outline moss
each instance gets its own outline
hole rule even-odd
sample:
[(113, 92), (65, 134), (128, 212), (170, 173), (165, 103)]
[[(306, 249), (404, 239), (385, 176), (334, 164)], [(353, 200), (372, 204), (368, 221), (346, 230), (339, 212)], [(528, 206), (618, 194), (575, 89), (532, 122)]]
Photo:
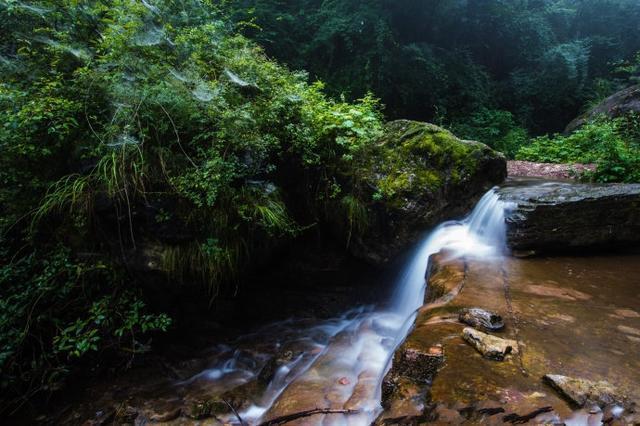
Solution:
[(479, 161), (485, 156), (487, 148), (482, 144), (461, 140), (450, 132), (432, 124), (402, 120), (388, 123), (384, 136), (379, 140), (368, 180), (384, 198), (387, 204), (392, 207), (402, 207), (408, 198), (416, 199), (429, 194), (434, 194), (448, 183), (461, 184), (476, 172)]

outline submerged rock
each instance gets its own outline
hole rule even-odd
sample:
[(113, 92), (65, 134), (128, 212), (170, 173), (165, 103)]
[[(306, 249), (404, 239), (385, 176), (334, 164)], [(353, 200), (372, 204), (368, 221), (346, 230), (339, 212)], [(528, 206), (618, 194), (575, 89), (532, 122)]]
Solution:
[(507, 244), (512, 250), (520, 252), (551, 252), (617, 249), (627, 246), (640, 246), (640, 184), (618, 184), (602, 185), (555, 183), (545, 183), (526, 187), (512, 186), (500, 190), (500, 197), (515, 206), (506, 213), (507, 233)]
[(483, 329), (489, 331), (496, 331), (504, 328), (504, 323), (502, 317), (495, 313), (478, 308), (465, 308), (460, 311), (459, 316), (460, 321), (477, 329)]
[(181, 416), (182, 412), (182, 407), (176, 407), (176, 408), (165, 410), (159, 410), (155, 411), (149, 415), (149, 421), (157, 423), (165, 422), (169, 422), (174, 420)]
[(544, 381), (552, 387), (572, 404), (579, 407), (583, 407), (588, 404), (595, 404), (601, 407), (612, 405), (619, 405), (622, 407), (628, 407), (631, 405), (625, 396), (620, 395), (615, 387), (606, 381), (600, 381), (596, 382), (559, 375), (548, 374), (544, 376)]
[(506, 356), (512, 353), (517, 353), (517, 343), (513, 340), (502, 339), (468, 327), (463, 330), (462, 337), (466, 341), (471, 345), (486, 358), (499, 361), (504, 360)]

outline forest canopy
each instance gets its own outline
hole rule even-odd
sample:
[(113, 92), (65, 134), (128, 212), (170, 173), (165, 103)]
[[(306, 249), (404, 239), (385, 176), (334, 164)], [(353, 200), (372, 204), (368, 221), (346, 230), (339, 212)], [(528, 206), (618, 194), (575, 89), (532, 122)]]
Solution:
[(640, 49), (640, 3), (633, 0), (439, 0), (431, 1), (409, 0), (237, 0), (232, 3), (236, 21), (246, 34), (264, 46), (268, 54), (295, 69), (304, 69), (326, 82), (332, 93), (356, 97), (371, 91), (382, 99), (389, 117), (411, 118), (449, 125), (462, 130), (465, 136), (482, 136), (483, 121), (498, 121), (493, 131), (506, 140), (520, 137), (509, 133), (505, 126), (524, 128), (533, 134), (560, 131), (588, 105), (625, 86), (638, 77), (638, 70), (632, 71), (628, 63)]

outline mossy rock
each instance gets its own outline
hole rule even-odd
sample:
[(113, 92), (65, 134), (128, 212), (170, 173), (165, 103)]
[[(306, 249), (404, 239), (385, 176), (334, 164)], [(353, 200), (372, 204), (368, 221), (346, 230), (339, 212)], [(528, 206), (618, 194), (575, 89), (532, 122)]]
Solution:
[[(486, 145), (477, 142), (461, 140), (447, 130), (432, 124), (403, 120), (390, 122), (386, 127), (384, 136), (379, 140), (370, 178), (382, 196), (393, 204), (406, 202), (410, 198), (423, 196), (429, 193), (436, 193), (451, 184), (456, 185), (472, 179), (475, 175), (481, 162), (488, 157), (501, 157)], [(504, 174), (497, 170), (499, 176)], [(501, 165), (495, 164), (499, 170)]]
[(353, 246), (354, 254), (376, 263), (384, 263), (424, 231), (447, 219), (453, 219), (465, 215), (483, 193), (506, 178), (506, 160), (502, 154), (479, 142), (462, 140), (447, 130), (432, 124), (407, 120), (399, 120), (386, 124), (383, 135), (376, 144), (367, 169), (364, 173), (364, 180), (372, 192), (369, 208), (372, 226), (369, 232)]

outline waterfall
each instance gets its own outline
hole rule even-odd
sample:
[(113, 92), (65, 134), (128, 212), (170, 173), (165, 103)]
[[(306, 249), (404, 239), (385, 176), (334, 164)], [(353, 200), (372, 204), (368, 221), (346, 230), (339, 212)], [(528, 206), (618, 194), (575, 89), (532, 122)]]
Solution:
[(449, 250), (453, 255), (480, 258), (490, 258), (502, 254), (506, 247), (505, 210), (508, 206), (500, 200), (495, 188), (485, 194), (468, 217), (460, 222), (446, 222), (424, 237), (415, 250), (395, 284), (395, 291), (391, 304), (391, 311), (406, 318), (423, 304), (425, 285), (425, 276), (430, 256), (444, 249)]
[[(377, 309), (362, 308), (309, 328), (299, 327), (293, 322), (276, 324), (238, 341), (240, 348), (248, 342), (264, 346), (260, 341), (276, 342), (276, 348), (297, 347), (300, 352), (289, 361), (281, 365), (263, 394), (255, 403), (240, 412), (241, 417), (250, 424), (259, 423), (279, 399), (311, 402), (314, 407), (329, 394), (335, 404), (346, 404), (360, 413), (348, 417), (336, 416), (326, 419), (322, 424), (370, 425), (381, 412), (381, 383), (390, 366), (393, 355), (410, 331), (417, 311), (423, 303), (426, 284), (425, 277), (430, 256), (444, 249), (452, 255), (488, 259), (500, 256), (505, 251), (505, 210), (508, 206), (500, 200), (495, 188), (485, 194), (468, 217), (461, 221), (446, 222), (423, 237), (409, 257), (394, 284), (394, 292), (390, 302)], [(189, 381), (211, 380), (213, 385), (222, 387), (246, 383), (257, 378), (264, 361), (244, 359), (250, 352), (229, 350), (227, 356), (222, 356), (215, 365), (196, 376)], [(231, 416), (226, 421), (235, 422), (235, 417)]]

